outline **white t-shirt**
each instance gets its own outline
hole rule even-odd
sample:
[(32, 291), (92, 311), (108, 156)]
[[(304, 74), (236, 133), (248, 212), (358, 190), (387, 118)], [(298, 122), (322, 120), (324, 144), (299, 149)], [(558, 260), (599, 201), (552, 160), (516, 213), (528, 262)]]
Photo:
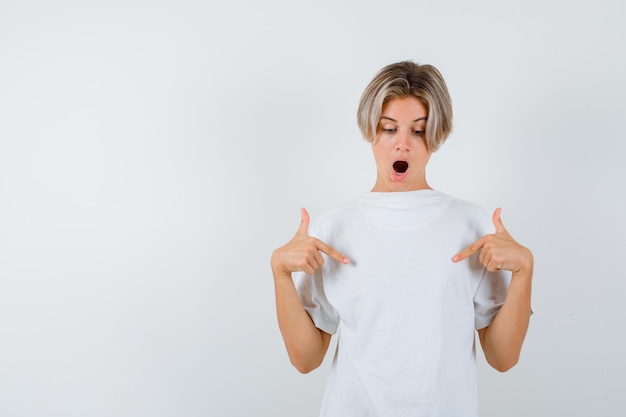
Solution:
[(346, 205), (325, 213), (312, 225), (310, 233), (345, 254), (351, 260), (348, 266), (325, 256), (325, 264), (311, 276), (301, 273), (293, 275), (302, 303), (318, 328), (330, 334), (339, 333), (338, 346), (321, 409), (322, 417), (381, 416), (476, 417), (478, 412), (474, 337), (475, 330), (488, 326), (504, 301), (509, 281), (509, 273), (488, 273), (478, 261), (478, 254), (456, 264), (451, 261), (452, 256), (485, 234), (494, 232), (490, 214), (477, 205), (454, 198), (432, 189), (406, 192), (371, 192)]

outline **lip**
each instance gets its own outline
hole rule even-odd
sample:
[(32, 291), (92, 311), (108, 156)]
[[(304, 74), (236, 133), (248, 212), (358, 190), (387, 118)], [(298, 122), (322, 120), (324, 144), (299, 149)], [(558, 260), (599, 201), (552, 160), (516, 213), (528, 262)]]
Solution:
[[(408, 173), (410, 169), (410, 165), (407, 159), (401, 158), (395, 160), (394, 161), (391, 168), (391, 172), (392, 178), (396, 181), (401, 181), (405, 179), (408, 175)], [(401, 173), (397, 172), (394, 168), (394, 165), (398, 162), (404, 162), (408, 165), (405, 171)]]

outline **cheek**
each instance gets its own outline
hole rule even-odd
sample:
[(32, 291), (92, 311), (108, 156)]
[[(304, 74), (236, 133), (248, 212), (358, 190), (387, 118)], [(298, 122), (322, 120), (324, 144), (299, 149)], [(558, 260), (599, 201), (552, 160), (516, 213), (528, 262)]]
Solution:
[(426, 154), (422, 156), (421, 155), (420, 160), (421, 162), (424, 167), (429, 163), (430, 158), (430, 154)]
[(382, 147), (379, 143), (377, 146), (372, 148), (374, 158), (377, 164), (387, 164), (391, 157), (391, 152), (383, 146)]

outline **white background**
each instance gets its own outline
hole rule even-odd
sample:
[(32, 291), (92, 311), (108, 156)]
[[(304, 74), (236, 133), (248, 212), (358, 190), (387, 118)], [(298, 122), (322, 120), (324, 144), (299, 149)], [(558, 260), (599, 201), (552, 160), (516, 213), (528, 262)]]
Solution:
[(455, 110), (455, 132), (431, 161), (429, 179), (432, 187), (491, 208), (502, 206), (504, 223), (519, 241), (532, 249), (536, 259), (532, 321), (520, 364), (503, 375), (479, 361), (481, 416), (623, 416), (626, 409), (626, 286), (623, 266), (626, 243), (625, 141), (626, 5), (622, 0), (572, 1), (323, 1), (311, 2), (245, 1), (0, 1), (0, 416), (316, 416), (330, 362), (311, 374), (299, 375), (289, 364), (276, 323), (269, 257), (273, 249), (287, 241), (298, 227), (300, 206), (306, 206), (313, 217), (372, 188), (375, 172), (369, 145), (360, 138), (354, 117), (361, 92), (380, 67), (405, 58), (436, 65), (447, 79)]

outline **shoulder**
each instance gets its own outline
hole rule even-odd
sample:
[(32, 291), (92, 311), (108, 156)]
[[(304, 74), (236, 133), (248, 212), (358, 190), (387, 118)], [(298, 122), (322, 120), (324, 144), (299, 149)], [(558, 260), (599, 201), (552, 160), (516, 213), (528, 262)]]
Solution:
[(482, 205), (476, 202), (463, 199), (449, 195), (444, 194), (449, 202), (446, 216), (451, 219), (455, 219), (465, 225), (470, 229), (474, 229), (481, 234), (492, 233), (493, 226), (491, 222), (491, 216), (488, 210)]
[(326, 236), (339, 226), (344, 225), (354, 219), (358, 212), (358, 205), (356, 201), (352, 201), (328, 210), (324, 212), (313, 221), (311, 225), (310, 233), (312, 236), (321, 237)]
[(484, 217), (488, 213), (486, 209), (481, 205), (475, 202), (448, 195), (446, 195), (450, 203), (450, 207), (455, 213), (469, 217)]

